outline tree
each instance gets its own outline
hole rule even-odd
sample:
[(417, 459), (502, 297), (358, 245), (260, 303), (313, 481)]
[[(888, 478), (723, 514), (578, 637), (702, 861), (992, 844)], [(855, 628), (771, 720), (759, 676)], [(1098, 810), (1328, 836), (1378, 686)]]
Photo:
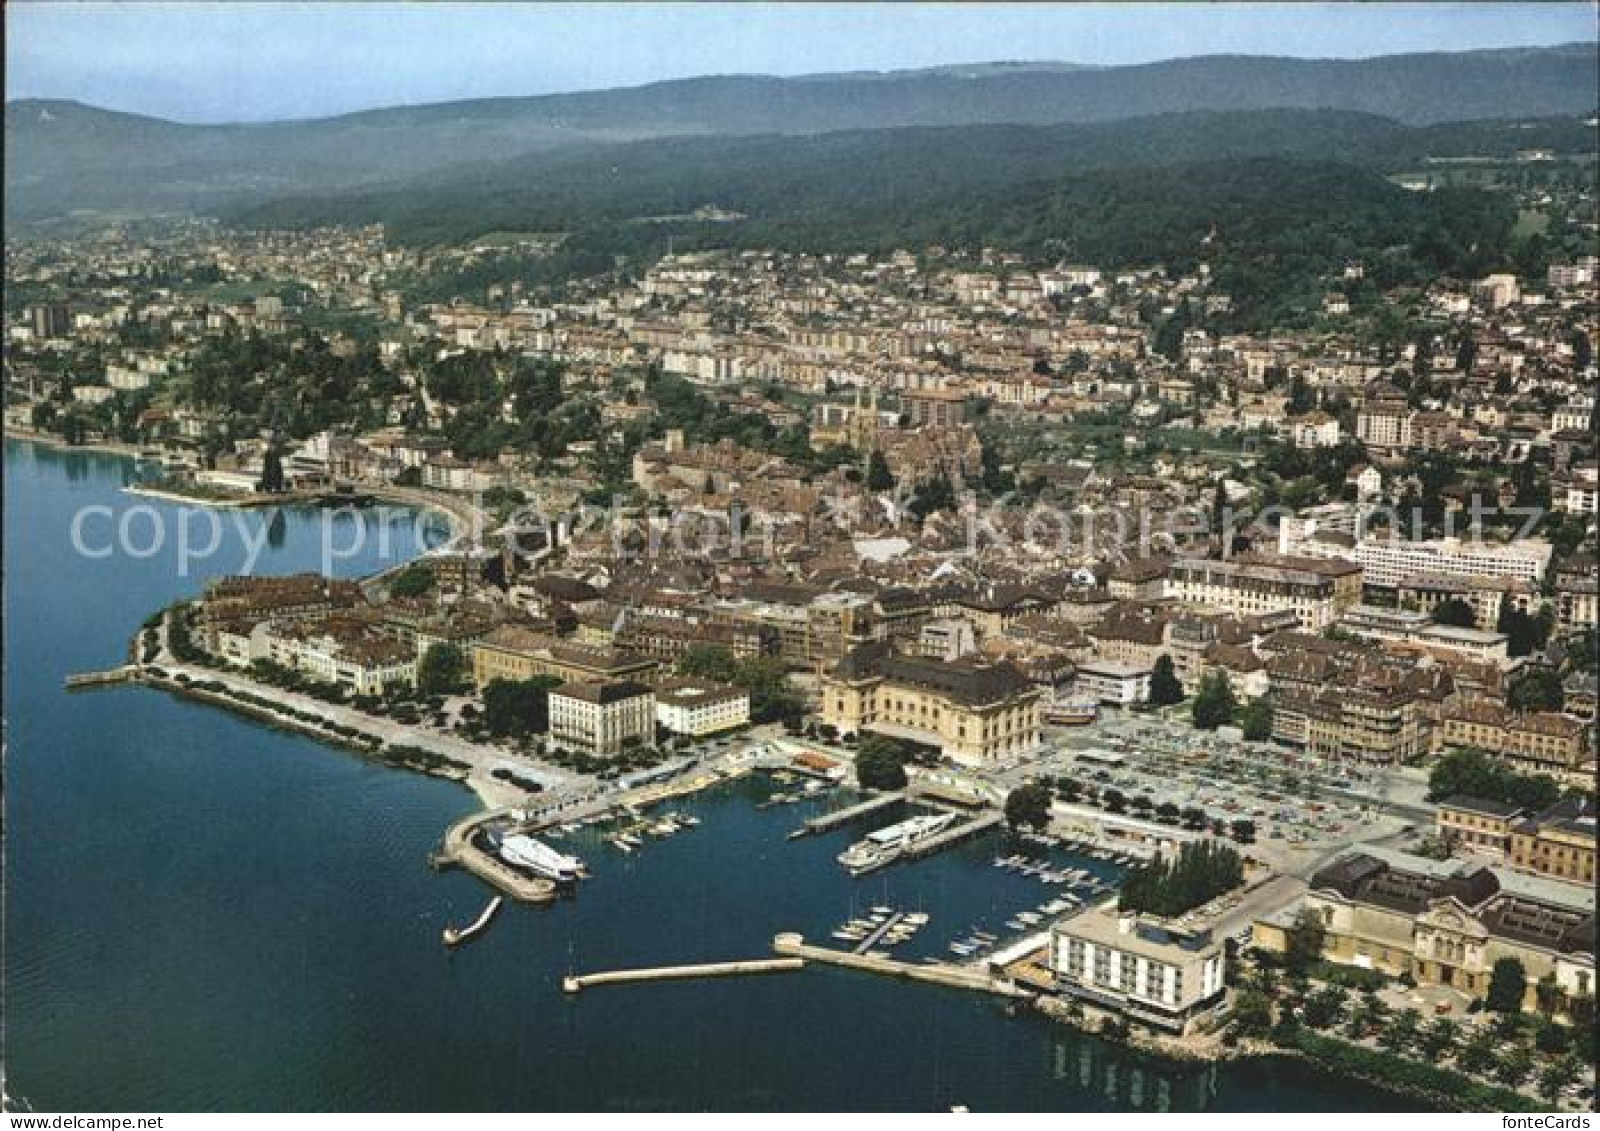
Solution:
[(1251, 741), (1265, 741), (1271, 737), (1274, 717), (1273, 707), (1270, 699), (1264, 695), (1248, 702), (1243, 708), (1240, 714), (1240, 723), (1245, 739)]
[(1271, 999), (1259, 989), (1249, 988), (1239, 991), (1235, 1000), (1233, 1011), (1234, 1026), (1243, 1037), (1258, 1037), (1265, 1035), (1272, 1026), (1273, 1017)]
[(1511, 804), (1527, 810), (1544, 809), (1561, 797), (1560, 785), (1550, 776), (1520, 774), (1500, 764), (1479, 750), (1465, 749), (1446, 752), (1430, 771), (1428, 798), (1436, 801), (1460, 794)]
[(1491, 970), (1491, 977), (1486, 999), (1487, 1008), (1497, 1013), (1513, 1015), (1521, 1012), (1527, 986), (1526, 970), (1517, 958), (1504, 957), (1497, 960)]
[(1346, 1011), (1348, 994), (1342, 987), (1330, 984), (1323, 987), (1307, 997), (1302, 1011), (1302, 1018), (1307, 1025), (1314, 1029), (1325, 1030), (1337, 1024)]
[(1497, 1041), (1493, 1034), (1487, 1029), (1479, 1029), (1471, 1035), (1465, 1043), (1459, 1047), (1456, 1058), (1456, 1064), (1462, 1071), (1477, 1075), (1483, 1075), (1495, 1065)]
[(1291, 970), (1304, 971), (1313, 963), (1321, 959), (1326, 941), (1326, 927), (1322, 916), (1314, 910), (1303, 908), (1285, 932), (1285, 961)]
[(435, 580), (433, 570), (425, 564), (413, 563), (392, 578), (388, 584), (390, 596), (397, 598), (413, 598), (422, 596), (433, 588)]
[(1571, 1056), (1561, 1058), (1547, 1065), (1540, 1071), (1537, 1082), (1539, 1096), (1549, 1102), (1555, 1102), (1565, 1090), (1582, 1078), (1585, 1068), (1584, 1062)]
[(1464, 628), (1471, 628), (1476, 626), (1476, 614), (1471, 604), (1463, 599), (1455, 597), (1451, 597), (1435, 605), (1431, 615), (1435, 624)]
[(882, 492), (892, 489), (895, 484), (895, 479), (882, 452), (874, 449), (869, 456), (866, 479), (866, 487), (873, 492)]
[(1525, 672), (1511, 684), (1508, 697), (1509, 704), (1517, 711), (1561, 711), (1565, 700), (1563, 682), (1557, 673), (1546, 667)]
[(1052, 794), (1047, 784), (1032, 782), (1017, 787), (1010, 792), (1005, 800), (1005, 820), (1013, 828), (1028, 827), (1041, 830), (1049, 825)]
[(277, 443), (269, 445), (264, 455), (262, 473), (257, 485), (258, 491), (265, 493), (282, 493), (286, 487), (281, 455)]
[(1146, 912), (1163, 917), (1174, 917), (1203, 904), (1243, 883), (1243, 860), (1235, 849), (1220, 841), (1207, 839), (1183, 844), (1174, 857), (1153, 859), (1132, 869), (1125, 875), (1120, 895), (1120, 908), (1132, 912)]
[(484, 688), (484, 723), (489, 732), (496, 737), (519, 738), (546, 732), (548, 728), (548, 693), (563, 682), (558, 677), (536, 676), (526, 680), (493, 680)]
[(919, 519), (924, 519), (936, 512), (953, 509), (956, 504), (954, 490), (947, 475), (942, 469), (932, 479), (917, 490), (908, 504), (908, 509)]
[(1512, 656), (1527, 656), (1543, 645), (1545, 637), (1541, 635), (1539, 622), (1507, 600), (1502, 602), (1497, 624), (1497, 631), (1504, 633), (1508, 636), (1507, 651)]
[(1203, 677), (1192, 707), (1193, 722), (1198, 729), (1213, 730), (1232, 722), (1237, 704), (1226, 673), (1212, 670)]
[(1419, 1038), (1419, 1014), (1414, 1010), (1407, 1009), (1396, 1015), (1378, 1036), (1378, 1043), (1381, 1048), (1393, 1053), (1404, 1053), (1415, 1045)]
[(1150, 680), (1149, 703), (1158, 707), (1171, 705), (1182, 701), (1184, 694), (1182, 686), (1175, 673), (1173, 662), (1170, 656), (1164, 653), (1157, 657), (1153, 666)]
[(1517, 1045), (1504, 1055), (1500, 1060), (1494, 1071), (1495, 1078), (1501, 1083), (1511, 1087), (1518, 1087), (1527, 1079), (1534, 1068), (1533, 1053), (1523, 1045)]
[(442, 695), (455, 694), (465, 690), (468, 681), (466, 659), (460, 648), (451, 643), (439, 643), (429, 647), (417, 665), (417, 688), (424, 695)]
[(1456, 1046), (1461, 1034), (1461, 1026), (1449, 1017), (1441, 1017), (1434, 1020), (1421, 1034), (1419, 1045), (1421, 1050), (1428, 1059), (1437, 1063), (1446, 1057)]
[(856, 754), (856, 774), (858, 783), (863, 789), (886, 790), (899, 790), (905, 788), (908, 780), (905, 770), (907, 754), (903, 746), (891, 739), (878, 735), (868, 735)]

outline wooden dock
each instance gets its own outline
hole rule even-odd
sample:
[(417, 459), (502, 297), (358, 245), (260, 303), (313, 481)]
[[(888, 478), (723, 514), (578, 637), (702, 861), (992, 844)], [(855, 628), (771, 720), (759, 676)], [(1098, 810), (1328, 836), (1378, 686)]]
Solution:
[(902, 791), (875, 796), (853, 805), (821, 815), (806, 821), (792, 834), (791, 838), (827, 832), (851, 821), (889, 807), (894, 804), (907, 800), (907, 794)]
[(762, 974), (798, 970), (804, 967), (804, 959), (796, 957), (775, 958), (609, 971), (585, 975), (569, 975), (563, 979), (562, 990), (569, 994), (576, 994), (587, 988), (608, 985)]
[(854, 954), (866, 954), (870, 952), (904, 917), (905, 912), (896, 912), (891, 917), (881, 924), (854, 948)]

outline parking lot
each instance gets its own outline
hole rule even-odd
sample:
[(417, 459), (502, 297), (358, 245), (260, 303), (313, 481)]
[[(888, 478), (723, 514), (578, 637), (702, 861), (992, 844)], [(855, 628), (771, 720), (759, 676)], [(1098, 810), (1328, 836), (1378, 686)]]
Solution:
[(1090, 727), (1053, 729), (1048, 736), (1053, 752), (1034, 762), (1031, 771), (1071, 777), (1101, 792), (1113, 788), (1130, 800), (1143, 796), (1150, 804), (1202, 809), (1213, 819), (1252, 821), (1257, 834), (1253, 852), (1277, 870), (1304, 876), (1339, 849), (1352, 843), (1393, 838), (1419, 825), (1425, 780), (1415, 772), (1326, 763), (1280, 746), (1195, 730), (1186, 719), (1109, 713)]

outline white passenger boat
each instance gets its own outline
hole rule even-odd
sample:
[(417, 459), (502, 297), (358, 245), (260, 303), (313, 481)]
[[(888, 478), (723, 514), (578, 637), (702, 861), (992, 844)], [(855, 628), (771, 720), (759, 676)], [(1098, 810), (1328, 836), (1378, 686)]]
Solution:
[(919, 816), (876, 831), (852, 845), (838, 856), (838, 860), (852, 875), (859, 875), (887, 865), (902, 856), (910, 848), (938, 834), (956, 821), (956, 814), (941, 813)]
[(561, 853), (540, 841), (528, 836), (519, 834), (505, 837), (499, 847), (500, 856), (510, 864), (529, 870), (542, 877), (561, 883), (575, 882), (582, 875), (583, 865), (581, 859)]

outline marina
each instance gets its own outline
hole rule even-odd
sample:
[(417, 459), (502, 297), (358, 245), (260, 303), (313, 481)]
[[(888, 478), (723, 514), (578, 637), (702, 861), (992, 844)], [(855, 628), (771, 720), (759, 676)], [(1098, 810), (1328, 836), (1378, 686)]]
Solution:
[[(607, 800), (518, 808), (522, 830), (587, 863), (578, 898), (558, 900), (555, 884), (479, 868), (480, 851), (433, 872), (420, 864), (488, 821), (513, 822), (512, 809), (485, 810), (460, 784), (378, 764), (200, 703), (122, 685), (82, 698), (63, 692), (65, 674), (113, 664), (127, 641), (129, 605), (157, 609), (193, 590), (153, 560), (88, 561), (68, 552), (67, 515), (86, 502), (126, 510), (121, 459), (7, 443), (7, 514), (13, 580), (43, 595), (7, 618), (8, 832), (7, 974), (8, 1090), (42, 1110), (293, 1109), (585, 1109), (602, 1093), (615, 1105), (703, 1111), (745, 1107), (829, 1110), (842, 1091), (893, 1111), (963, 1103), (980, 1110), (1299, 1110), (1327, 1103), (1392, 1111), (1395, 1098), (1285, 1062), (1247, 1062), (1200, 1067), (1152, 1058), (1032, 1016), (1006, 1017), (988, 993), (946, 991), (985, 983), (946, 960), (949, 935), (969, 924), (997, 936), (999, 922), (1042, 901), (1037, 881), (990, 866), (1015, 850), (993, 833), (855, 881), (833, 859), (854, 837), (843, 828), (784, 843), (812, 801), (759, 810), (770, 784), (736, 765), (691, 771), (628, 794), (647, 816), (665, 798), (700, 824), (626, 855), (607, 846)], [(782, 978), (686, 978), (659, 985), (671, 1008), (643, 1008), (633, 991), (586, 995), (563, 1017), (562, 979), (570, 973), (716, 963), (735, 955), (806, 958)], [(871, 904), (930, 918), (888, 961), (820, 945), (817, 959), (774, 951), (774, 937), (788, 930), (822, 943), (842, 917)], [(320, 534), (316, 513), (290, 511), (282, 544), (264, 549), (258, 570), (282, 574), (316, 568)], [(506, 896), (490, 924), (457, 949), (441, 947), (442, 928), (472, 923), (493, 894)], [(901, 1054), (906, 1032), (950, 1034), (943, 1057)], [(139, 954), (153, 937), (167, 940), (159, 962), (131, 981), (120, 955)], [(244, 1019), (252, 1025), (250, 1058), (214, 1039)], [(646, 1062), (609, 1057), (620, 1041), (644, 1042), (661, 1052)], [(376, 536), (340, 572), (372, 573)], [(266, 1072), (311, 1056), (315, 1071)], [(49, 834), (89, 823), (94, 839)], [(172, 836), (173, 813), (184, 814), (184, 836)]]

